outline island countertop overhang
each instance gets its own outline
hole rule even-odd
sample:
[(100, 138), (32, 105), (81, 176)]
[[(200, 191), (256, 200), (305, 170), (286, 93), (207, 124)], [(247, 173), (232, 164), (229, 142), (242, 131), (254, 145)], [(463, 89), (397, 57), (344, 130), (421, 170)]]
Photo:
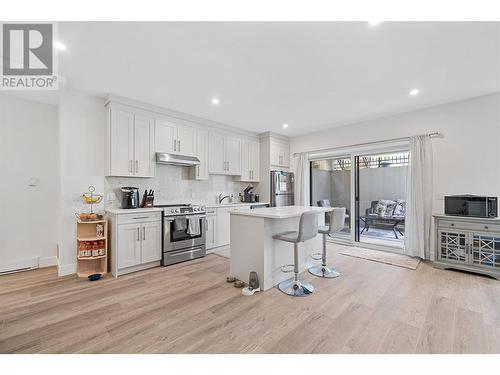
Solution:
[(251, 217), (271, 219), (284, 219), (296, 217), (300, 217), (304, 212), (309, 211), (316, 211), (319, 213), (331, 211), (333, 209), (330, 207), (320, 207), (298, 206), (282, 206), (280, 207), (273, 207), (253, 209), (250, 210), (246, 209), (235, 209), (230, 211), (231, 215), (247, 216)]

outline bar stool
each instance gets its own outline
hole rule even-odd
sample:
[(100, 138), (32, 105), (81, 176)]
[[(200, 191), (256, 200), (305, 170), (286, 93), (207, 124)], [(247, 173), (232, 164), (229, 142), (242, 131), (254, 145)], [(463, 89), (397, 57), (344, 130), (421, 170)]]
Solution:
[(283, 272), (293, 272), (291, 271), (285, 271), (284, 268), (293, 266), (294, 277), (278, 284), (278, 288), (284, 293), (293, 296), (306, 296), (314, 292), (314, 288), (311, 284), (298, 279), (299, 268), (298, 253), (298, 247), (299, 243), (314, 238), (318, 232), (318, 212), (314, 211), (306, 211), (301, 215), (299, 225), (299, 231), (290, 231), (274, 235), (273, 238), (279, 240), (289, 242), (294, 244), (294, 264), (284, 266), (281, 268)]
[(345, 208), (333, 208), (333, 210), (328, 213), (330, 217), (329, 226), (319, 227), (318, 232), (322, 234), (323, 237), (322, 242), (323, 249), (322, 253), (313, 254), (313, 259), (322, 261), (322, 265), (313, 266), (308, 269), (310, 273), (316, 276), (326, 278), (334, 278), (340, 276), (340, 273), (335, 270), (335, 269), (327, 267), (326, 262), (326, 249), (327, 235), (332, 236), (343, 229), (345, 224), (346, 210)]

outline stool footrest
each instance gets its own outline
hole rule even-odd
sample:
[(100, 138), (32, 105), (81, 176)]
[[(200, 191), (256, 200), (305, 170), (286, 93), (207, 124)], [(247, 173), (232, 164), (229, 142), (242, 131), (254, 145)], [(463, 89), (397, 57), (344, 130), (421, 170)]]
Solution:
[(322, 258), (323, 254), (321, 253), (314, 253), (310, 255), (311, 258), (315, 260), (322, 260)]
[(294, 272), (294, 264), (288, 264), (280, 267), (281, 272), (286, 273)]

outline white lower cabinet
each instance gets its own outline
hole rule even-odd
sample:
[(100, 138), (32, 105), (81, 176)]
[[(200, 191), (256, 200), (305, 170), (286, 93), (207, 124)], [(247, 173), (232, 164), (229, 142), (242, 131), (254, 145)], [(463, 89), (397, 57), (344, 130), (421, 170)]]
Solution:
[(211, 216), (207, 211), (206, 224), (206, 248), (207, 250), (213, 248), (217, 246), (216, 231), (216, 217), (215, 212)]
[(123, 210), (111, 210), (109, 217), (111, 224), (111, 271), (114, 277), (128, 273), (160, 265), (162, 254), (162, 231), (161, 212), (156, 211), (152, 212), (123, 213)]
[(116, 238), (119, 248), (119, 254), (117, 254), (117, 264), (119, 269), (125, 268), (138, 265), (141, 263), (141, 245), (140, 236), (141, 224), (123, 224), (118, 226)]
[(234, 208), (221, 207), (216, 209), (217, 214), (216, 217), (216, 230), (217, 246), (225, 246), (230, 244), (230, 215), (229, 211)]
[(156, 261), (160, 261), (162, 253), (161, 252), (161, 234), (162, 230), (161, 221), (155, 222), (150, 222), (142, 224), (142, 235), (141, 262), (144, 263), (153, 262)]

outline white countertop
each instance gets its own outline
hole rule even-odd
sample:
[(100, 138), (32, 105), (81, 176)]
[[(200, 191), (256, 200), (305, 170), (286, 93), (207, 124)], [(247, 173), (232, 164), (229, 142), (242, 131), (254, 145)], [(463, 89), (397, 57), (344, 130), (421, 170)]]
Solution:
[(134, 214), (138, 213), (157, 212), (162, 212), (162, 208), (151, 207), (149, 208), (144, 208), (128, 209), (114, 208), (106, 209), (106, 212), (109, 213), (117, 215), (120, 214)]
[(283, 219), (297, 217), (301, 216), (304, 212), (308, 211), (327, 212), (333, 209), (330, 207), (320, 207), (298, 206), (284, 206), (280, 207), (276, 207), (262, 208), (251, 210), (240, 210), (236, 209), (229, 212), (233, 215), (249, 216), (261, 218), (279, 219)]
[(254, 205), (265, 205), (270, 203), (268, 202), (255, 202), (251, 203), (247, 202), (238, 202), (236, 203), (228, 203), (216, 204), (218, 203), (210, 204), (204, 204), (205, 207), (210, 208), (229, 207), (247, 206)]

